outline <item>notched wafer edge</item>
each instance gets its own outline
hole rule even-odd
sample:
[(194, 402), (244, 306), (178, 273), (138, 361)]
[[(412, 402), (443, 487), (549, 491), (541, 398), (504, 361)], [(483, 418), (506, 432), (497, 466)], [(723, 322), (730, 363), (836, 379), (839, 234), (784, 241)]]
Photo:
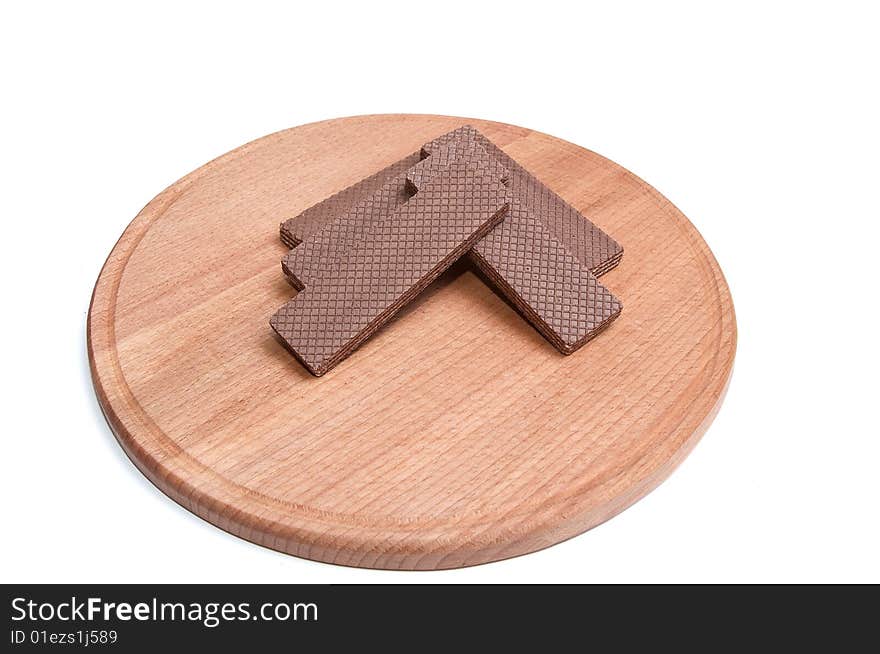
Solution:
[(324, 223), (352, 206), (365, 196), (370, 194), (380, 187), (393, 177), (404, 172), (424, 158), (420, 150), (408, 155), (394, 162), (377, 172), (339, 191), (304, 210), (295, 216), (281, 222), (279, 228), (280, 239), (288, 248), (295, 248), (307, 238), (322, 228)]
[(489, 154), (484, 147), (475, 141), (455, 141), (435, 149), (433, 154), (427, 156), (407, 171), (406, 176), (406, 186), (408, 191), (413, 194), (417, 193), (422, 185), (439, 170), (455, 161), (465, 159), (479, 165), (488, 176), (498, 179), (506, 186), (509, 181), (509, 171), (494, 157)]

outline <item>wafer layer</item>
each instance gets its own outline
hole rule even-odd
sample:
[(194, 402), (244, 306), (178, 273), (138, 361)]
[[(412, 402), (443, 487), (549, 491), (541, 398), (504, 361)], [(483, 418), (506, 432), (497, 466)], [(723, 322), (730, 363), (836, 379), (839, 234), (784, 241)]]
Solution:
[(471, 141), (479, 144), (503, 166), (510, 172), (508, 185), (513, 196), (518, 197), (523, 204), (543, 220), (555, 237), (574, 256), (597, 276), (602, 274), (619, 263), (623, 250), (621, 246), (487, 138), (472, 126), (465, 125), (433, 140), (423, 146), (422, 153), (427, 156), (437, 149), (451, 144)]
[(343, 256), (321, 270), (302, 292), (280, 309), (269, 322), (288, 347), (313, 374), (321, 375), (342, 360), (503, 219), (508, 206), (504, 186), (480, 173), (473, 164), (453, 163), (424, 186), (422, 191), (387, 217), (374, 223), (365, 236)]
[[(520, 313), (563, 354), (570, 354), (592, 338), (620, 314), (622, 304), (596, 278), (584, 264), (570, 253), (557, 239), (542, 218), (529, 208), (511, 189), (510, 206), (506, 220), (477, 243), (470, 253), (472, 261)], [(407, 182), (417, 190), (427, 186), (434, 175), (440, 173), (452, 156), (457, 161), (468, 161), (497, 173), (500, 164), (481, 147), (452, 149), (448, 144), (433, 149), (433, 153), (414, 167), (407, 175)]]
[(321, 227), (315, 221), (310, 226), (314, 231), (299, 244), (282, 258), (282, 268), (288, 279), (298, 290), (302, 290), (320, 268), (352, 249), (377, 222), (386, 219), (410, 198), (405, 189), (406, 172), (401, 172), (371, 193), (361, 198), (346, 210), (324, 219)]
[(438, 170), (456, 160), (465, 159), (479, 165), (483, 173), (506, 184), (509, 179), (509, 171), (493, 156), (488, 153), (485, 148), (474, 140), (452, 141), (435, 149), (432, 154), (416, 164), (406, 172), (406, 182), (407, 190), (411, 193), (416, 193), (426, 180)]
[(471, 259), (476, 265), (528, 321), (563, 354), (571, 354), (595, 336), (620, 314), (622, 306), (618, 299), (577, 259), (555, 238), (548, 228), (516, 199), (512, 197), (508, 215), (504, 222), (477, 243), (470, 253)]
[(321, 267), (327, 265), (349, 250), (360, 241), (375, 222), (384, 219), (409, 198), (402, 179), (415, 191), (416, 187), (413, 180), (420, 186), (429, 178), (455, 161), (472, 163), (482, 174), (500, 182), (508, 176), (508, 172), (479, 145), (473, 142), (439, 148), (436, 154), (418, 163), (408, 170), (395, 176), (371, 194), (363, 198), (348, 210), (325, 222), (324, 226), (305, 238), (303, 242), (282, 258), (282, 268), (289, 281), (299, 290), (303, 289)]
[[(378, 172), (344, 189), (307, 209), (298, 215), (282, 222), (280, 226), (280, 238), (290, 248), (295, 247), (309, 236), (318, 231), (328, 222), (342, 214), (386, 184), (393, 178), (405, 172), (417, 163), (423, 157), (419, 152), (415, 152), (397, 161)], [(404, 182), (401, 178), (397, 196), (401, 204), (407, 196), (404, 189)]]

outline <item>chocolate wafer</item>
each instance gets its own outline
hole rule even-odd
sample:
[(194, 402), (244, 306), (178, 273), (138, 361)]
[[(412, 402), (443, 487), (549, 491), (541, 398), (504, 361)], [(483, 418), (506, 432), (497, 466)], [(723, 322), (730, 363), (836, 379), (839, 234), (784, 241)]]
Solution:
[[(622, 305), (596, 278), (584, 264), (570, 253), (553, 234), (548, 225), (511, 190), (510, 207), (505, 221), (477, 243), (470, 253), (471, 260), (521, 314), (563, 354), (570, 354), (590, 340), (619, 315)], [(444, 144), (407, 173), (407, 181), (416, 191), (430, 183), (432, 176), (441, 172), (451, 156), (455, 156), (457, 151)], [(483, 169), (498, 171), (498, 163), (480, 146), (474, 149), (458, 148), (456, 161), (471, 160)]]
[(510, 172), (508, 186), (515, 197), (544, 221), (555, 237), (574, 256), (598, 277), (618, 264), (623, 254), (623, 248), (610, 237), (472, 126), (466, 125), (434, 139), (422, 147), (422, 154), (428, 156), (436, 149), (455, 143), (474, 142), (479, 144), (503, 166)]
[[(280, 226), (280, 235), (282, 242), (290, 248), (294, 248), (311, 235), (323, 228), (325, 224), (350, 209), (363, 199), (371, 195), (395, 177), (404, 173), (420, 161), (423, 157), (420, 152), (414, 152), (370, 176), (346, 188), (305, 210), (296, 216), (283, 221)], [(403, 178), (401, 178), (397, 196), (398, 204), (402, 203), (408, 196), (405, 191)]]
[(556, 239), (545, 224), (513, 197), (505, 221), (475, 245), (469, 256), (477, 267), (501, 292), (508, 300), (547, 340), (563, 354), (571, 354), (593, 338), (620, 314), (622, 306), (619, 300), (577, 259)]
[(376, 222), (386, 218), (409, 199), (410, 195), (405, 189), (406, 172), (400, 172), (372, 193), (363, 197), (356, 203), (329, 220), (325, 220), (320, 229), (316, 229), (317, 223), (312, 224), (312, 233), (305, 237), (304, 241), (285, 255), (282, 260), (282, 268), (290, 283), (298, 290), (302, 290), (320, 268), (348, 251), (361, 240)]
[(416, 193), (424, 181), (438, 170), (454, 161), (461, 159), (466, 159), (479, 165), (483, 172), (494, 179), (498, 179), (506, 185), (509, 179), (509, 171), (493, 156), (488, 153), (485, 148), (474, 140), (453, 141), (436, 149), (432, 154), (416, 164), (406, 172), (406, 188), (411, 193)]
[(495, 180), (481, 174), (474, 164), (455, 162), (428, 181), (419, 193), (384, 219), (377, 221), (346, 254), (321, 270), (302, 292), (286, 304), (272, 317), (270, 324), (297, 358), (315, 375), (323, 374), (348, 355), (496, 225), (503, 218), (508, 206), (505, 188)]

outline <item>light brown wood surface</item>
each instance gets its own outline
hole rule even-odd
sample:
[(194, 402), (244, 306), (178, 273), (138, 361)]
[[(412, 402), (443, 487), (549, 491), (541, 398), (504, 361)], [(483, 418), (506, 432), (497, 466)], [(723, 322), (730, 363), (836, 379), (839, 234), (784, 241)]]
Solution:
[[(472, 565), (535, 551), (583, 532), (617, 514), (659, 484), (694, 446), (718, 410), (732, 369), (737, 331), (730, 294), (714, 256), (691, 223), (653, 188), (613, 162), (568, 142), (511, 125), (450, 117), (389, 115), (329, 120), (276, 133), (234, 150), (189, 174), (153, 199), (127, 228), (110, 255), (97, 282), (88, 319), (89, 353), (97, 395), (115, 435), (136, 466), (165, 493), (196, 514), (239, 537), (298, 556), (353, 566), (426, 570)], [(610, 328), (578, 352), (565, 358), (465, 267), (448, 272), (397, 318), (324, 378), (311, 377), (274, 337), (267, 320), (294, 293), (282, 274), (279, 222), (412, 151), (427, 140), (469, 121), (617, 240), (626, 248), (621, 265), (601, 279), (625, 304), (622, 315)]]

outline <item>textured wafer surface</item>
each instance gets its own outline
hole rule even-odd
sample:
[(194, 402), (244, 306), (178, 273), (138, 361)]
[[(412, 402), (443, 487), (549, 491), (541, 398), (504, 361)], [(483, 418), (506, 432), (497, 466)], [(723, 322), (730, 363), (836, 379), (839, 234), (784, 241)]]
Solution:
[(365, 236), (341, 258), (319, 271), (312, 283), (279, 310), (269, 322), (297, 358), (314, 374), (321, 375), (338, 363), (470, 248), (502, 219), (508, 206), (505, 188), (497, 181), (480, 174), (475, 165), (454, 162), (424, 186), (422, 191), (386, 218), (375, 223)]
[(465, 125), (433, 140), (423, 146), (422, 153), (426, 156), (439, 149), (452, 143), (472, 141), (480, 145), (510, 172), (508, 185), (512, 193), (545, 222), (558, 240), (580, 261), (595, 274), (600, 275), (616, 265), (620, 260), (623, 249), (615, 240), (605, 233), (472, 126)]
[[(407, 201), (409, 195), (405, 189), (406, 172), (400, 172), (370, 194), (360, 198), (355, 204), (324, 221), (323, 226), (304, 238), (303, 242), (282, 258), (282, 268), (289, 281), (300, 291), (305, 287), (321, 267), (348, 251), (361, 240), (376, 222), (386, 218)], [(312, 222), (313, 226), (317, 227), (317, 222)]]
[[(421, 152), (414, 152), (370, 176), (344, 189), (307, 209), (298, 215), (282, 222), (280, 228), (281, 239), (288, 247), (293, 248), (313, 234), (323, 228), (325, 224), (347, 211), (364, 198), (369, 196), (393, 178), (404, 173), (422, 159)], [(400, 180), (399, 198), (405, 199), (404, 180)]]
[(363, 198), (348, 210), (329, 221), (319, 230), (309, 236), (297, 247), (285, 255), (282, 260), (282, 268), (289, 281), (299, 290), (303, 289), (322, 267), (326, 266), (347, 252), (359, 241), (363, 239), (374, 223), (386, 218), (410, 197), (404, 183), (404, 178), (414, 192), (432, 177), (452, 164), (466, 162), (480, 170), (481, 174), (499, 181), (505, 180), (509, 172), (504, 168), (479, 145), (473, 142), (440, 147), (435, 154), (418, 163), (407, 171), (393, 177), (373, 193)]
[[(531, 208), (541, 215), (543, 208), (549, 211), (545, 221), (562, 244), (596, 275), (600, 276), (618, 264), (623, 254), (621, 246), (536, 178), (472, 126), (465, 125), (425, 144), (420, 152), (413, 153), (378, 172), (328, 198), (281, 224), (281, 239), (288, 247), (293, 248), (382, 186), (417, 164), (432, 151), (441, 147), (470, 142), (478, 144), (508, 171), (507, 185)], [(402, 181), (398, 196), (399, 202), (405, 201), (407, 194)]]
[(474, 140), (465, 140), (451, 142), (435, 149), (432, 154), (413, 166), (406, 174), (407, 189), (412, 193), (416, 193), (425, 182), (440, 169), (459, 159), (466, 159), (479, 165), (484, 174), (497, 179), (506, 184), (509, 178), (509, 171), (493, 156), (488, 153), (485, 148)]
[(598, 279), (556, 239), (547, 226), (516, 198), (512, 198), (506, 219), (472, 249), (471, 258), (479, 268), (529, 321), (540, 332), (562, 353), (569, 354), (590, 340), (619, 315), (623, 305)]
[[(510, 207), (506, 220), (475, 245), (470, 256), (480, 270), (525, 317), (543, 335), (562, 353), (570, 354), (592, 338), (620, 314), (621, 304), (609, 290), (599, 283), (588, 267), (573, 255), (556, 237), (544, 220), (544, 215), (534, 212), (511, 190)], [(417, 188), (429, 182), (452, 158), (469, 161), (498, 175), (508, 172), (482, 147), (454, 147), (456, 141), (432, 149), (432, 153), (407, 173), (407, 182)]]

